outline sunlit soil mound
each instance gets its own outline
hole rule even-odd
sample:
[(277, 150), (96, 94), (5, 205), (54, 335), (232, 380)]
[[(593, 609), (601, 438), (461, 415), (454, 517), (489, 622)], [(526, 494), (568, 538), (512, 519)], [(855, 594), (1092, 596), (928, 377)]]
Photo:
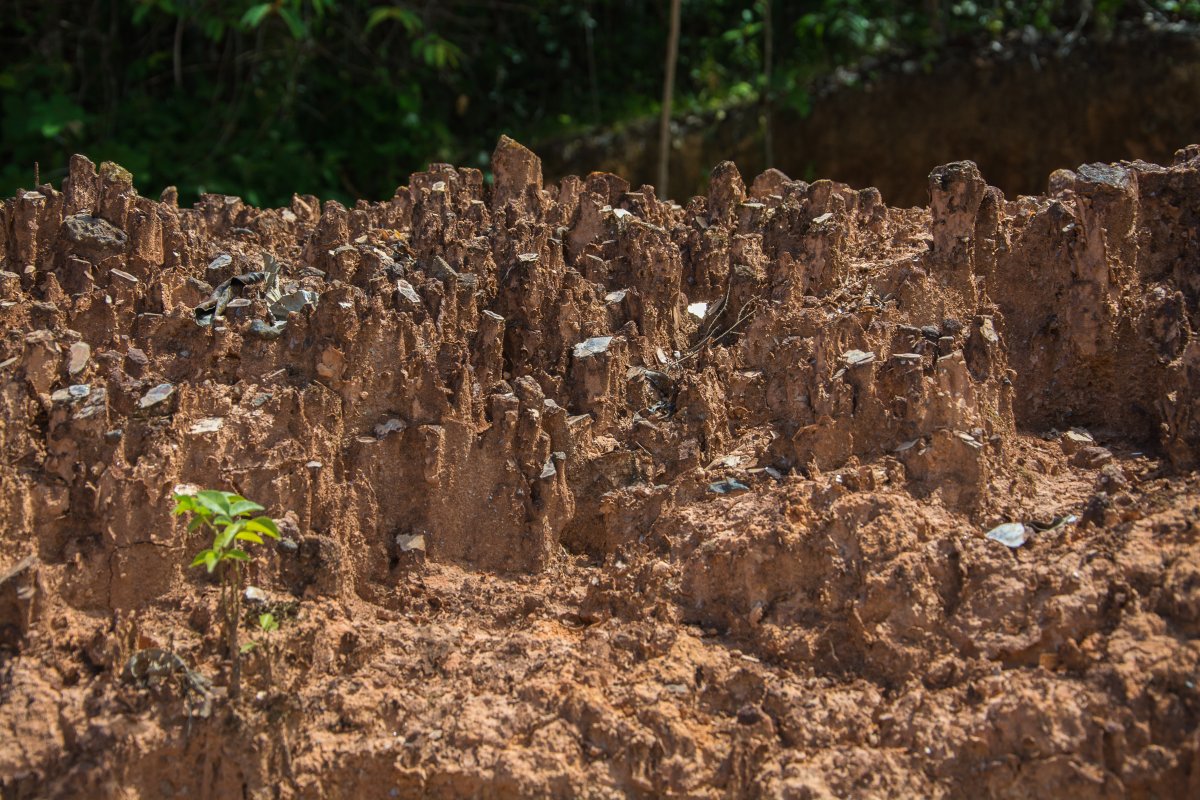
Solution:
[[(6, 201), (0, 213), (0, 794), (4, 797), (898, 797), (1180, 797), (1200, 795), (1200, 492), (1196, 470), (1200, 415), (1200, 146), (1180, 150), (1172, 167), (1122, 162), (1053, 173), (1046, 197), (1006, 198), (965, 161), (932, 172), (927, 209), (892, 209), (878, 191), (764, 172), (748, 186), (729, 162), (715, 168), (709, 193), (678, 206), (603, 172), (545, 187), (538, 158), (512, 140), (500, 140), (489, 186), (480, 171), (435, 164), (385, 202), (345, 206), (298, 195), (287, 209), (254, 210), (235, 197), (206, 196), (191, 210), (138, 196), (125, 169), (76, 157), (61, 190), (45, 185)], [(230, 651), (221, 633), (217, 581), (189, 565), (206, 540), (171, 514), (173, 492), (231, 490), (263, 504), (282, 532), (248, 566), (241, 698), (229, 697)], [(270, 611), (280, 628), (264, 635), (252, 623)]]

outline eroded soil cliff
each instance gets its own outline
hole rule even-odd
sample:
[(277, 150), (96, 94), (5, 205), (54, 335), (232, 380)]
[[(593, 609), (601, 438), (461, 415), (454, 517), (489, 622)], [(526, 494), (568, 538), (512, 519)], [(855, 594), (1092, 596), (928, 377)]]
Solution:
[[(764, 173), (747, 185), (730, 163), (716, 168), (708, 195), (677, 206), (602, 172), (543, 186), (539, 159), (507, 138), (496, 147), (492, 187), (478, 171), (435, 164), (385, 202), (346, 207), (297, 196), (288, 209), (261, 210), (215, 195), (189, 210), (137, 196), (127, 171), (76, 157), (62, 190), (46, 185), (6, 201), (0, 216), (0, 793), (3, 797), (834, 796), (1200, 796), (1200, 542), (1196, 457), (1200, 431), (1200, 146), (1180, 151), (1171, 167), (1129, 162), (1054, 173), (1048, 196), (1007, 199), (965, 161), (932, 172), (927, 209), (892, 209), (876, 191)], [(247, 615), (271, 608), (283, 625), (245, 658), (243, 699), (229, 702), (215, 583), (186, 565), (204, 541), (170, 516), (172, 492), (187, 485), (235, 490), (266, 505), (286, 536), (251, 568)]]

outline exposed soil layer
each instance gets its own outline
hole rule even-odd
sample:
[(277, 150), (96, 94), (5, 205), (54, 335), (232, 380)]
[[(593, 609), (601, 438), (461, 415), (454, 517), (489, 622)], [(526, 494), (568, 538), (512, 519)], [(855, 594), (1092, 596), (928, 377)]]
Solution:
[[(933, 170), (928, 208), (888, 208), (877, 191), (765, 172), (748, 186), (729, 162), (715, 168), (708, 194), (678, 207), (602, 172), (544, 186), (538, 158), (507, 138), (495, 150), (493, 187), (476, 171), (435, 164), (383, 203), (346, 207), (297, 196), (288, 209), (256, 210), (231, 197), (207, 196), (193, 209), (138, 197), (125, 170), (75, 157), (65, 186), (21, 193), (0, 211), (0, 796), (13, 797), (489, 797), (1200, 796), (1200, 475), (1200, 339), (1200, 145), (1181, 150), (1168, 168), (1135, 161), (1053, 173), (1048, 196), (1007, 199), (967, 161)], [(235, 490), (266, 505), (287, 536), (249, 569), (259, 594), (246, 613), (272, 608), (283, 625), (245, 658), (243, 698), (229, 700), (215, 583), (186, 565), (204, 542), (170, 515), (172, 491), (187, 485)], [(1013, 522), (1009, 545), (984, 534)]]

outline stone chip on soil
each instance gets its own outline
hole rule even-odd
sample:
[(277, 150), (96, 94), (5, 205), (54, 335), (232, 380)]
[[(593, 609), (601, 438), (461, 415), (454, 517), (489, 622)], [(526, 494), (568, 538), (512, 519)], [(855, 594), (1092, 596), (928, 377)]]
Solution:
[(83, 371), (86, 367), (90, 359), (91, 353), (91, 346), (84, 342), (75, 342), (70, 346), (68, 361), (68, 372), (69, 376), (74, 377)]
[(100, 258), (118, 254), (124, 251), (128, 238), (125, 232), (103, 219), (85, 214), (79, 214), (66, 217), (63, 222), (63, 227), (66, 237), (82, 254)]
[(61, 403), (77, 401), (87, 397), (91, 393), (90, 386), (84, 384), (76, 384), (53, 392), (51, 396), (52, 401)]
[(743, 483), (733, 478), (726, 478), (721, 481), (710, 483), (708, 487), (709, 491), (718, 494), (730, 494), (739, 492), (748, 491), (749, 487)]
[(987, 538), (1014, 549), (1022, 546), (1029, 540), (1029, 527), (1018, 522), (1000, 524), (985, 533)]
[(852, 349), (841, 354), (841, 360), (849, 367), (859, 366), (871, 363), (876, 359), (875, 353), (867, 351)]
[(421, 534), (400, 534), (396, 536), (396, 543), (401, 552), (418, 551), (424, 552), (426, 549), (425, 536)]
[(199, 419), (189, 428), (189, 432), (193, 434), (200, 434), (217, 432), (224, 426), (224, 419), (220, 417), (208, 417)]
[(384, 422), (377, 424), (374, 428), (374, 432), (377, 438), (382, 439), (386, 437), (391, 433), (404, 431), (407, 427), (407, 423), (398, 418), (390, 418)]
[(1062, 434), (1060, 441), (1063, 452), (1068, 456), (1073, 455), (1078, 451), (1083, 448), (1095, 445), (1095, 441), (1091, 435), (1085, 431), (1073, 429)]
[(1084, 447), (1075, 452), (1071, 460), (1072, 464), (1087, 469), (1096, 469), (1112, 461), (1113, 457), (1112, 452), (1103, 447), (1093, 445)]
[(149, 390), (138, 402), (138, 407), (143, 410), (149, 409), (162, 403), (170, 398), (175, 392), (175, 385), (165, 382), (157, 385)]
[(222, 253), (217, 256), (208, 264), (207, 269), (211, 271), (217, 271), (229, 266), (232, 262), (232, 257), (228, 254)]
[(610, 336), (599, 336), (590, 338), (575, 345), (573, 350), (575, 358), (580, 359), (584, 359), (607, 352), (611, 342), (614, 337)]

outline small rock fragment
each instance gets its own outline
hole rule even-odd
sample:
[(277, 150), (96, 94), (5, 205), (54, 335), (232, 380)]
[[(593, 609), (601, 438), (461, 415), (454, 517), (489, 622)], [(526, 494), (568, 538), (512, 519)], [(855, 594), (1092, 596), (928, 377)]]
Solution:
[(391, 418), (382, 423), (375, 425), (374, 430), (376, 437), (380, 439), (384, 438), (391, 433), (402, 431), (407, 427), (407, 423), (400, 419), (396, 418)]
[(125, 356), (125, 368), (128, 373), (135, 377), (141, 377), (149, 364), (149, 359), (141, 348), (129, 347)]
[(107, 407), (107, 393), (106, 388), (99, 387), (94, 390), (89, 389), (88, 394), (80, 396), (78, 399), (84, 399), (82, 405), (73, 415), (75, 419), (82, 420), (91, 418), (104, 413)]
[(210, 433), (218, 431), (223, 427), (224, 418), (218, 417), (199, 418), (190, 428), (189, 432), (193, 434), (199, 434)]
[(1112, 453), (1104, 447), (1096, 446), (1089, 446), (1081, 448), (1072, 458), (1073, 465), (1087, 469), (1093, 469), (1098, 468), (1112, 461), (1113, 457)]
[(228, 266), (232, 263), (232, 257), (228, 254), (222, 253), (215, 257), (208, 265), (207, 270), (214, 271), (222, 269)]
[(414, 305), (421, 305), (421, 298), (412, 285), (407, 280), (399, 279), (396, 284), (396, 288), (399, 294), (406, 300)]
[(396, 543), (401, 552), (406, 552), (415, 551), (425, 552), (426, 548), (425, 538), (423, 534), (398, 534), (396, 537)]
[(86, 367), (90, 359), (91, 351), (90, 345), (83, 342), (77, 342), (72, 344), (69, 351), (68, 366), (68, 372), (69, 376), (74, 377), (83, 371)]
[(872, 363), (877, 356), (872, 352), (853, 349), (841, 354), (841, 360), (849, 367), (854, 367)]
[(974, 449), (981, 449), (983, 445), (974, 437), (966, 432), (958, 431), (955, 435), (966, 444)]
[(578, 359), (583, 359), (606, 352), (613, 338), (612, 336), (599, 336), (590, 338), (574, 346), (574, 356)]
[(63, 389), (58, 390), (51, 394), (51, 398), (53, 402), (74, 402), (87, 397), (90, 393), (90, 386), (82, 384), (76, 384)]
[(128, 239), (125, 232), (103, 219), (85, 214), (78, 214), (67, 217), (63, 222), (64, 236), (73, 246), (72, 250), (78, 254), (92, 257), (96, 263), (103, 258), (123, 252)]
[(289, 313), (298, 313), (307, 307), (317, 305), (320, 296), (315, 292), (304, 290), (298, 290), (280, 296), (279, 300), (271, 305), (269, 309), (271, 316), (277, 320), (285, 320)]
[(750, 490), (748, 486), (732, 478), (726, 478), (721, 481), (710, 483), (708, 487), (709, 491), (718, 494), (728, 494)]
[(993, 540), (1013, 549), (1020, 547), (1028, 541), (1029, 530), (1024, 524), (1017, 522), (1011, 522), (997, 526), (986, 533), (986, 538)]
[(1060, 439), (1060, 443), (1062, 450), (1065, 455), (1073, 455), (1080, 450), (1087, 447), (1095, 445), (1093, 437), (1086, 431), (1079, 429), (1071, 429), (1062, 435)]
[(173, 384), (165, 382), (152, 388), (139, 400), (138, 405), (139, 409), (146, 410), (162, 403), (170, 398), (175, 393), (175, 388)]
[(280, 321), (270, 324), (257, 319), (252, 321), (248, 332), (263, 339), (276, 339), (280, 337), (286, 328), (286, 321)]
[(459, 273), (451, 267), (447, 261), (440, 256), (434, 256), (432, 262), (427, 266), (425, 271), (432, 276), (442, 281), (459, 278)]
[(42, 587), (39, 574), (40, 562), (36, 556), (27, 556), (10, 569), (0, 574), (0, 645), (16, 645), (25, 637), (34, 621), (40, 601), (39, 594)]
[(754, 725), (762, 719), (762, 712), (756, 707), (752, 705), (746, 705), (739, 708), (736, 714), (737, 722), (743, 725)]
[(995, 330), (992, 317), (988, 316), (983, 316), (979, 324), (979, 330), (980, 334), (984, 340), (991, 344), (995, 344), (999, 342), (999, 337)]

